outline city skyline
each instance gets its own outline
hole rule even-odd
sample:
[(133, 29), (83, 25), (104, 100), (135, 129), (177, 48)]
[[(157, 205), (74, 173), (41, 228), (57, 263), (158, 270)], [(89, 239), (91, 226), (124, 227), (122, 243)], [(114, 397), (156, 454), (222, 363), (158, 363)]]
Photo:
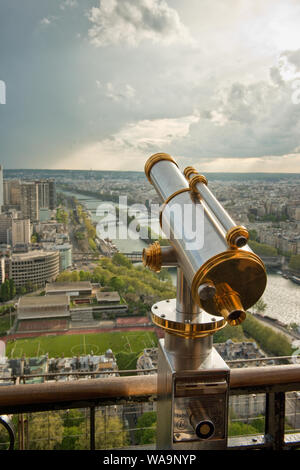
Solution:
[(11, 0), (9, 4), (0, 6), (0, 80), (6, 88), (5, 104), (1, 100), (0, 115), (1, 163), (6, 170), (19, 168), (141, 171), (149, 155), (160, 151), (172, 154), (182, 167), (193, 164), (205, 172), (300, 172), (300, 49), (298, 29), (300, 6), (297, 2), (238, 2), (231, 0), (227, 3), (190, 0), (188, 5), (176, 0), (103, 1), (95, 0), (47, 0), (42, 4), (36, 0), (25, 2)]

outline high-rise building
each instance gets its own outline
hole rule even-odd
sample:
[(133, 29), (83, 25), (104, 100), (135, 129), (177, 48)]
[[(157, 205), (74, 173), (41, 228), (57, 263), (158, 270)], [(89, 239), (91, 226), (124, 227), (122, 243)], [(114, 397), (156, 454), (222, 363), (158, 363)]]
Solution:
[(22, 218), (29, 218), (33, 222), (39, 220), (39, 190), (37, 182), (21, 182), (21, 202), (20, 207), (21, 205)]
[(56, 209), (56, 188), (55, 181), (53, 180), (49, 180), (49, 209), (53, 210)]
[(11, 243), (10, 242), (10, 232), (12, 225), (12, 218), (10, 215), (4, 214), (0, 214), (0, 243), (7, 244)]
[(51, 179), (46, 179), (48, 180), (42, 180), (36, 181), (37, 185), (38, 185), (39, 199), (39, 208), (46, 208), (52, 210), (56, 208), (56, 192), (55, 181)]
[(5, 206), (20, 206), (21, 196), (21, 189), (20, 180), (16, 179), (11, 179), (13, 180), (4, 180), (3, 183), (3, 202)]
[(49, 208), (49, 182), (47, 181), (39, 180), (41, 181), (36, 181), (36, 183), (38, 186), (38, 192), (39, 204), (39, 208)]
[(11, 236), (11, 242), (12, 246), (18, 245), (19, 244), (23, 244), (28, 245), (31, 241), (31, 226), (30, 219), (28, 218), (26, 219), (12, 219)]
[(3, 168), (0, 164), (0, 212), (2, 212), (3, 200)]

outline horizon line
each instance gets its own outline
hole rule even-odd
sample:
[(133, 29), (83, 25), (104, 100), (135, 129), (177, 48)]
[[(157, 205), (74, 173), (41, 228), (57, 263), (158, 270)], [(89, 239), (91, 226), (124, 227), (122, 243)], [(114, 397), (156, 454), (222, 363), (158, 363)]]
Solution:
[[(66, 168), (62, 169), (38, 168), (4, 168), (2, 164), (2, 171), (74, 171), (97, 172), (121, 172), (144, 173), (144, 170), (111, 170), (89, 169), (78, 169)], [(223, 171), (218, 170), (214, 171), (204, 171), (204, 173), (217, 174), (215, 173), (226, 174), (272, 174), (277, 175), (275, 174), (296, 175), (300, 175), (300, 171), (298, 172), (287, 172), (283, 171), (279, 172), (256, 171), (258, 172), (252, 171), (237, 172), (235, 171)]]

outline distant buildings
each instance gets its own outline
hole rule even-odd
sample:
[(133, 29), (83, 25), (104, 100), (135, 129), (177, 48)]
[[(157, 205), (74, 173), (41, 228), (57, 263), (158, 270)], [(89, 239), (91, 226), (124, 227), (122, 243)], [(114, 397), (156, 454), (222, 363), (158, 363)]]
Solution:
[(44, 209), (48, 209), (52, 210), (56, 208), (56, 196), (55, 181), (53, 180), (40, 180), (35, 182), (37, 184), (38, 188), (38, 193), (39, 209), (43, 208)]
[[(136, 367), (138, 371), (138, 375), (146, 375), (157, 374), (158, 352), (157, 348), (146, 348), (148, 349), (144, 349), (143, 354), (138, 358)], [(150, 369), (154, 369), (153, 371), (149, 371)]]
[(4, 258), (4, 272), (2, 259), (0, 269), (0, 282), (4, 282), (5, 278), (13, 279), (17, 287), (23, 287), (27, 285), (42, 286), (48, 281), (54, 280), (60, 272), (72, 266), (72, 247), (69, 242), (69, 236), (65, 227), (54, 220), (50, 220), (56, 207), (56, 188), (54, 179), (27, 180), (13, 179), (3, 180), (2, 169), (0, 165), (0, 204), (3, 210), (0, 214), (0, 245), (8, 247), (1, 250), (1, 254)]
[(25, 384), (39, 383), (47, 381), (87, 380), (93, 378), (99, 378), (119, 375), (116, 359), (111, 349), (108, 349), (105, 353), (100, 355), (90, 354), (79, 355), (71, 357), (57, 357), (49, 358), (47, 353), (38, 357), (23, 358), (13, 358), (9, 359), (5, 356), (0, 356), (0, 387), (6, 385), (12, 385), (20, 382), (21, 377), (26, 376)]
[(2, 212), (3, 200), (3, 168), (0, 164), (0, 213)]
[(13, 253), (10, 257), (6, 259), (6, 271), (8, 279), (13, 279), (16, 287), (20, 287), (25, 286), (29, 283), (34, 286), (44, 286), (47, 281), (55, 280), (60, 271), (60, 259), (58, 251), (48, 251), (34, 250), (23, 253)]
[[(5, 213), (12, 209), (20, 212), (20, 218), (28, 218), (33, 222), (40, 220), (40, 210), (43, 215), (43, 219), (45, 219), (47, 214), (50, 215), (52, 211), (56, 209), (56, 188), (55, 181), (52, 179), (29, 181), (14, 179), (9, 180), (4, 180), (2, 193), (3, 195), (3, 208)], [(1, 199), (1, 172), (0, 174), (0, 201)]]
[(21, 182), (21, 194), (20, 209), (23, 217), (28, 218), (33, 222), (39, 221), (39, 198), (38, 185), (34, 182)]
[(3, 203), (6, 209), (8, 209), (12, 207), (17, 209), (20, 210), (21, 196), (21, 184), (20, 180), (16, 179), (11, 179), (13, 180), (4, 180), (3, 183)]
[(12, 219), (11, 222), (11, 243), (12, 247), (13, 247), (19, 244), (28, 245), (31, 243), (31, 226), (30, 219), (28, 218), (26, 219)]
[[(126, 303), (121, 303), (121, 300), (117, 292), (102, 293), (111, 295), (106, 302), (98, 301), (98, 296), (100, 289), (99, 284), (93, 284), (88, 281), (80, 281), (78, 282), (62, 283), (50, 282), (46, 283), (44, 295), (40, 295), (24, 296), (20, 298), (16, 306), (17, 310), (16, 320), (10, 332), (11, 333), (38, 332), (53, 331), (51, 332), (65, 331), (78, 328), (82, 329), (89, 328), (105, 327), (102, 320), (111, 314), (114, 318), (116, 314), (121, 315), (127, 311), (128, 307)], [(126, 326), (126, 324), (118, 325), (117, 320), (115, 320), (110, 327), (119, 326)], [(134, 317), (133, 322), (139, 320), (139, 318)], [(147, 322), (147, 318), (143, 320), (144, 324)]]
[(51, 295), (67, 295), (71, 297), (87, 296), (91, 296), (92, 294), (93, 287), (90, 281), (80, 281), (78, 282), (67, 282), (65, 283), (61, 282), (47, 283), (45, 291), (47, 296)]

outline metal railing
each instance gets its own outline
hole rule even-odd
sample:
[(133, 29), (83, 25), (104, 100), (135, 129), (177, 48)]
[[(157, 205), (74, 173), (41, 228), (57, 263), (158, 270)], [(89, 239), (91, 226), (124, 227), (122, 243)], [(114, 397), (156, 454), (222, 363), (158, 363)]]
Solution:
[[(156, 400), (157, 394), (157, 374), (150, 375), (122, 376), (60, 382), (46, 382), (38, 384), (0, 385), (0, 415), (10, 415), (48, 411), (64, 410), (78, 408), (86, 408), (90, 409), (89, 432), (89, 449), (95, 449), (95, 420), (96, 410), (102, 407), (152, 402)], [(231, 397), (244, 395), (265, 394), (264, 433), (248, 437), (229, 437), (228, 444), (228, 449), (254, 449), (263, 448), (277, 450), (295, 448), (300, 447), (300, 433), (286, 431), (286, 415), (287, 393), (300, 391), (300, 364), (289, 365), (258, 367), (250, 367), (231, 370), (230, 387), (230, 393)]]

